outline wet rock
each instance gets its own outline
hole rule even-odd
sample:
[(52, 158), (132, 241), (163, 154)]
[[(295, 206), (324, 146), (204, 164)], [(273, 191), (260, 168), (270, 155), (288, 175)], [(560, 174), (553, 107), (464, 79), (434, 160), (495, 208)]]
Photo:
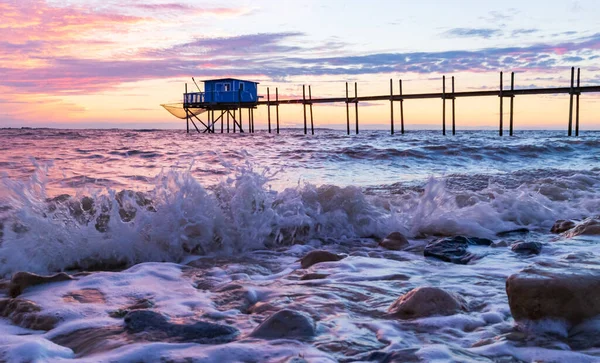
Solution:
[(237, 284), (228, 284), (219, 288), (214, 291), (216, 296), (213, 299), (214, 303), (220, 311), (225, 311), (233, 309), (238, 310), (243, 313), (247, 313), (250, 306), (256, 303), (258, 299), (254, 291), (244, 286)]
[(257, 327), (249, 336), (260, 338), (269, 339), (302, 338), (309, 338), (315, 336), (316, 334), (315, 324), (312, 318), (300, 312), (286, 309), (277, 312), (270, 316)]
[(116, 318), (122, 318), (130, 312), (136, 310), (150, 309), (154, 306), (154, 302), (148, 299), (142, 299), (137, 301), (133, 304), (128, 306), (109, 313), (109, 316)]
[(96, 289), (90, 289), (84, 289), (72, 291), (67, 294), (63, 296), (63, 301), (72, 303), (75, 302), (87, 304), (88, 303), (97, 303), (102, 304), (106, 302), (104, 295), (102, 292)]
[(57, 336), (51, 339), (56, 344), (70, 348), (78, 357), (101, 352), (105, 352), (120, 347), (129, 343), (126, 339), (123, 339), (124, 331), (123, 327), (117, 326), (109, 326), (107, 327), (102, 327), (86, 328), (78, 330), (65, 334)]
[(313, 280), (324, 279), (328, 277), (329, 276), (328, 274), (314, 273), (309, 273), (304, 275), (303, 275), (300, 280), (304, 281), (307, 280)]
[(509, 243), (506, 241), (500, 241), (493, 243), (491, 246), (492, 248), (507, 247), (509, 246)]
[(48, 276), (37, 275), (37, 274), (26, 272), (16, 272), (12, 277), (9, 287), (9, 295), (14, 298), (21, 294), (26, 288), (37, 285), (49, 283), (73, 280), (72, 277), (65, 273), (58, 273), (54, 275)]
[(466, 303), (462, 297), (454, 293), (448, 292), (442, 289), (434, 287), (420, 287), (412, 290), (398, 298), (389, 308), (388, 312), (394, 316), (403, 319), (419, 318), (437, 315), (447, 316), (455, 314), (459, 312), (467, 310)]
[(393, 232), (383, 239), (378, 245), (382, 247), (391, 250), (401, 250), (409, 246), (409, 242), (404, 235), (399, 232)]
[(11, 298), (7, 299), (0, 299), (0, 316), (10, 319), (14, 324), (28, 329), (37, 330), (43, 330), (47, 331), (53, 329), (59, 320), (56, 316), (47, 315), (43, 313), (41, 308), (35, 303), (29, 300), (17, 298)]
[(300, 260), (302, 268), (306, 269), (315, 264), (323, 262), (338, 261), (345, 257), (323, 250), (316, 250), (310, 252)]
[(542, 248), (542, 244), (538, 242), (529, 241), (527, 242), (519, 242), (515, 243), (511, 246), (511, 250), (514, 252), (522, 254), (537, 254), (541, 253)]
[(504, 237), (512, 235), (516, 235), (527, 234), (531, 231), (530, 230), (526, 228), (519, 228), (517, 229), (499, 232), (495, 235), (499, 237)]
[(573, 228), (576, 224), (574, 221), (570, 220), (557, 220), (551, 228), (550, 232), (552, 233), (556, 233), (557, 234), (565, 232)]
[(126, 331), (131, 334), (143, 333), (144, 340), (153, 341), (188, 342), (194, 342), (202, 344), (211, 344), (228, 342), (234, 339), (240, 333), (237, 329), (231, 326), (224, 325), (207, 322), (198, 322), (191, 324), (178, 324), (170, 323), (164, 315), (150, 310), (137, 310), (128, 313), (124, 319)]
[(581, 235), (600, 235), (600, 220), (595, 218), (587, 218), (573, 227), (573, 228), (569, 230), (565, 233), (566, 238), (570, 238)]
[(424, 257), (433, 257), (443, 261), (458, 264), (466, 264), (478, 257), (467, 251), (469, 245), (482, 245), (489, 246), (493, 244), (491, 240), (483, 238), (471, 237), (456, 236), (454, 237), (449, 237), (437, 240), (428, 244), (424, 250)]
[(575, 273), (555, 272), (534, 269), (530, 269), (510, 276), (506, 282), (506, 290), (512, 315), (516, 321), (531, 320), (538, 320), (547, 318), (564, 320), (571, 324), (575, 325), (587, 319), (600, 315), (600, 273), (590, 270), (580, 270)]

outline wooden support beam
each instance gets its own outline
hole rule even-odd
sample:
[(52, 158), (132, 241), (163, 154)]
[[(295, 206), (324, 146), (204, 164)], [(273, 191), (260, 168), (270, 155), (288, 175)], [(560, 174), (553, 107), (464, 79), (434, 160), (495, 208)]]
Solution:
[(456, 134), (455, 115), (455, 99), (454, 95), (455, 91), (455, 87), (454, 76), (452, 76), (452, 135), (454, 135)]
[(280, 130), (279, 123), (279, 105), (278, 92), (278, 88), (276, 88), (276, 121), (277, 133), (278, 135)]
[(303, 106), (304, 124), (304, 133), (306, 136), (307, 132), (307, 124), (306, 105), (306, 100), (305, 89), (305, 85), (302, 86), (303, 92)]
[[(511, 94), (510, 98), (510, 109), (509, 130), (509, 136), (513, 136), (513, 131), (514, 129), (513, 124), (514, 104), (514, 98), (515, 98), (514, 94)], [(514, 91), (514, 72), (511, 72), (511, 93)]]
[(243, 130), (243, 122), (242, 117), (243, 119), (243, 114), (241, 106), (240, 105), (239, 112), (239, 121), (238, 125), (239, 129), (239, 132), (241, 133), (245, 132)]
[(248, 108), (248, 131), (249, 133), (253, 133), (252, 121), (251, 116), (250, 108)]
[(311, 86), (310, 84), (308, 88), (309, 92), (309, 104), (310, 114), (311, 130), (311, 134), (314, 135), (314, 131), (313, 112), (312, 99), (311, 90)]
[[(401, 134), (404, 134), (404, 121), (403, 104), (404, 100), (402, 97), (400, 100), (400, 108), (401, 126)], [(402, 80), (399, 80), (399, 95), (401, 96), (403, 95), (402, 86)]]
[(236, 133), (236, 110), (233, 110), (232, 119), (233, 117), (233, 133)]
[(392, 136), (394, 133), (394, 115), (393, 110), (394, 112), (393, 101), (393, 81), (394, 80), (390, 79), (390, 131)]
[(270, 96), (269, 89), (267, 86), (267, 100), (268, 118), (268, 133), (271, 133), (271, 124), (270, 107)]
[(185, 109), (186, 113), (186, 128), (188, 135), (189, 133), (189, 116), (188, 109), (185, 105), (187, 102), (186, 98), (187, 96), (187, 83), (185, 83), (185, 88), (184, 97), (184, 105)]
[(224, 131), (224, 115), (225, 111), (221, 110), (221, 117), (220, 115), (221, 121), (220, 119), (221, 123), (221, 132), (223, 135)]
[(231, 111), (229, 110), (227, 110), (227, 133), (230, 133), (230, 117)]
[(356, 125), (356, 134), (359, 134), (359, 126), (358, 107), (358, 102), (357, 86), (357, 82), (355, 82), (355, 115), (356, 121), (355, 119)]
[(577, 81), (576, 102), (576, 109), (575, 130), (575, 136), (579, 136), (579, 115), (580, 95), (580, 90), (579, 92), (580, 84), (580, 68), (578, 68), (577, 73)]
[(445, 84), (446, 84), (445, 80), (445, 76), (443, 76), (442, 80), (443, 85), (442, 90), (442, 116), (442, 134), (445, 135), (446, 135), (446, 123), (445, 118), (446, 110), (445, 105), (446, 107), (446, 101)]
[(501, 70), (500, 75), (500, 83), (499, 94), (500, 106), (499, 125), (499, 136), (503, 136), (503, 73)]
[(347, 135), (350, 135), (350, 127), (349, 108), (349, 95), (348, 86), (348, 82), (346, 82), (346, 101), (345, 99), (346, 105), (347, 124)]
[(570, 93), (569, 91), (570, 97), (569, 113), (568, 132), (568, 136), (572, 136), (572, 126), (573, 108), (574, 78), (574, 67), (572, 67), (571, 70), (571, 74)]

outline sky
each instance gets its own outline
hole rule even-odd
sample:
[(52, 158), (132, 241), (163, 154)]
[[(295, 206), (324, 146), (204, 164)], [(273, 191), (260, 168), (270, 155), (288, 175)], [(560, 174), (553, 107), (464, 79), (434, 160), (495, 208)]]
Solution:
[[(191, 78), (202, 79), (233, 77), (260, 82), (259, 94), (266, 95), (266, 87), (279, 89), (280, 98), (301, 97), (303, 84), (311, 85), (313, 98), (345, 96), (345, 82), (357, 82), (360, 96), (389, 94), (389, 80), (393, 79), (396, 93), (398, 80), (403, 79), (403, 93), (441, 92), (441, 76), (456, 77), (456, 91), (498, 89), (499, 71), (514, 72), (516, 88), (569, 86), (571, 66), (581, 68), (582, 85), (600, 85), (600, 0), (505, 0), (501, 2), (484, 0), (393, 0), (214, 1), (134, 0), (0, 0), (0, 127), (131, 128), (184, 128), (186, 122), (173, 117), (159, 106), (163, 103), (181, 102), (185, 83), (194, 88)], [(520, 96), (515, 99), (515, 128), (567, 128), (569, 95)], [(483, 128), (497, 125), (499, 116), (498, 97), (457, 99), (457, 128)], [(441, 127), (442, 100), (406, 100), (404, 106), (407, 129)], [(390, 116), (389, 102), (360, 104), (360, 121), (364, 128), (388, 128)], [(320, 105), (313, 106), (316, 127), (345, 127), (345, 104)], [(581, 129), (600, 129), (600, 95), (584, 94), (581, 98)], [(302, 124), (302, 105), (280, 106), (282, 126), (293, 127)], [(266, 107), (260, 107), (255, 114), (256, 128), (266, 128)], [(505, 87), (509, 86), (509, 77), (505, 76)]]

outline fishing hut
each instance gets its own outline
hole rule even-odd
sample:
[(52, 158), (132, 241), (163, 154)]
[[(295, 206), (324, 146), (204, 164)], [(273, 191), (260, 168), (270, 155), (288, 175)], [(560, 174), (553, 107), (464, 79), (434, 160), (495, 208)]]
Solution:
[[(254, 110), (258, 104), (258, 82), (231, 78), (212, 79), (200, 81), (203, 85), (203, 90), (199, 85), (192, 77), (192, 79), (199, 92), (188, 92), (188, 86), (186, 82), (182, 104), (174, 104), (162, 105), (165, 109), (175, 116), (186, 120), (187, 133), (189, 133), (191, 123), (198, 133), (215, 133), (219, 123), (221, 132), (244, 132), (243, 121), (243, 113), (247, 112), (248, 116), (247, 123), (247, 132), (254, 132)], [(202, 131), (199, 126), (204, 128)]]

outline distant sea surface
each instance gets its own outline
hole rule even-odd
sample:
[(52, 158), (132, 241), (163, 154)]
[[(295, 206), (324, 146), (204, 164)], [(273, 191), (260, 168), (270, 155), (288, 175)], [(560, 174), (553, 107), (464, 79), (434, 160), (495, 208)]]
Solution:
[[(545, 339), (511, 338), (523, 330), (512, 319), (505, 291), (505, 278), (528, 267), (557, 263), (572, 254), (585, 255), (591, 266), (598, 263), (598, 237), (564, 239), (548, 232), (557, 219), (580, 220), (600, 213), (600, 132), (582, 132), (582, 137), (567, 137), (563, 131), (517, 131), (515, 136), (498, 137), (494, 131), (458, 131), (456, 136), (443, 136), (437, 131), (410, 131), (403, 135), (378, 130), (348, 136), (343, 131), (317, 130), (315, 135), (303, 135), (299, 130), (286, 130), (279, 134), (202, 134), (157, 130), (108, 130), (0, 129), (0, 277), (7, 279), (19, 270), (42, 274), (102, 270), (75, 280), (32, 288), (22, 295), (60, 319), (47, 334), (0, 317), (0, 360), (152, 361), (156, 360), (226, 362), (432, 361), (561, 361), (600, 361), (600, 351), (573, 347), (563, 335), (544, 335), (549, 328), (531, 333)], [(157, 341), (120, 330), (111, 338), (86, 340), (87, 349), (80, 350), (81, 329), (111, 330), (125, 323), (109, 313), (146, 298), (149, 308), (178, 323), (193, 323), (200, 320), (229, 325), (239, 330), (234, 340), (202, 344), (168, 338)], [(518, 239), (543, 243), (542, 254), (523, 257), (507, 248), (474, 248), (483, 257), (467, 265), (457, 265), (423, 257), (423, 246), (441, 236), (474, 236), (500, 241), (499, 232), (525, 228), (529, 233), (506, 240), (509, 245)], [(433, 285), (462, 295), (474, 308), (460, 315), (403, 321), (385, 315), (392, 301), (412, 288)], [(250, 333), (272, 312), (282, 308), (299, 311), (315, 320), (316, 334), (309, 339), (268, 340), (250, 337)], [(309, 272), (323, 274), (327, 278), (305, 282), (298, 259), (313, 249), (326, 249), (346, 258), (313, 266)], [(383, 251), (376, 242), (394, 230), (405, 234), (413, 247), (406, 251)], [(88, 304), (64, 299), (71, 291), (98, 290), (103, 298)]]

